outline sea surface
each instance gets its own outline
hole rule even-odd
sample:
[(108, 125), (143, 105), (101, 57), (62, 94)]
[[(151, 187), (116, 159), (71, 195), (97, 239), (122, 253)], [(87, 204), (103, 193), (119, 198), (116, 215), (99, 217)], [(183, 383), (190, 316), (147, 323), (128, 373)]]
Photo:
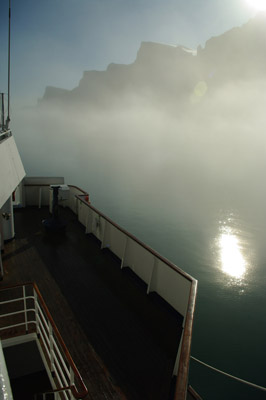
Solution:
[[(92, 203), (111, 218), (198, 280), (198, 291), (193, 335), (192, 356), (228, 373), (266, 388), (266, 249), (265, 132), (259, 131), (254, 135), (252, 128), (234, 136), (227, 132), (217, 131), (215, 138), (207, 132), (199, 134), (195, 126), (175, 126), (174, 121), (165, 125), (164, 118), (143, 113), (140, 117), (141, 124), (131, 115), (107, 116), (103, 114), (89, 118), (87, 122), (75, 118), (41, 115), (28, 110), (26, 117), (15, 119), (13, 130), (28, 176), (65, 176), (66, 183), (77, 185), (89, 192)], [(234, 381), (209, 370), (192, 360), (190, 367), (190, 383), (205, 400), (244, 399), (253, 400), (266, 399), (266, 393)]]

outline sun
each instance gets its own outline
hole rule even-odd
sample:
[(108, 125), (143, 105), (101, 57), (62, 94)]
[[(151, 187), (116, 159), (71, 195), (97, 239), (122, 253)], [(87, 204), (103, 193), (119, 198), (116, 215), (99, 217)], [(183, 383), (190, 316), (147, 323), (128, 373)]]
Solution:
[(259, 11), (261, 11), (266, 10), (266, 0), (246, 0), (247, 3), (253, 8)]

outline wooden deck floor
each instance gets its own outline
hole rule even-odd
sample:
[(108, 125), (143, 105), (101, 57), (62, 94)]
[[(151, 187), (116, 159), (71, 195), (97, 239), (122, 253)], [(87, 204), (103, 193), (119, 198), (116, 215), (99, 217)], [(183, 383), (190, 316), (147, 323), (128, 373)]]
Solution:
[(42, 220), (48, 217), (48, 209), (27, 208), (15, 210), (15, 223), (16, 239), (6, 244), (3, 256), (4, 280), (0, 283), (0, 287), (27, 281), (35, 281), (39, 288), (61, 334), (89, 390), (88, 399), (168, 400), (172, 372), (179, 339), (181, 335), (182, 317), (167, 305), (155, 294), (146, 295), (146, 287), (128, 268), (120, 269), (120, 263), (109, 250), (101, 250), (98, 241), (91, 235), (85, 235), (83, 226), (79, 224), (75, 215), (69, 210), (60, 208), (60, 216), (67, 220), (66, 234), (52, 235), (45, 232), (42, 225)]

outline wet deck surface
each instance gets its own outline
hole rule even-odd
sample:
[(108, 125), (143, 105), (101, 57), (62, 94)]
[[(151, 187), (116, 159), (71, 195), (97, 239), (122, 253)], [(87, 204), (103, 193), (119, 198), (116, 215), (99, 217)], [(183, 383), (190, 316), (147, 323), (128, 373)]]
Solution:
[(169, 399), (169, 391), (178, 343), (181, 333), (182, 317), (168, 306), (155, 294), (146, 295), (146, 286), (127, 268), (120, 269), (120, 261), (107, 249), (101, 250), (99, 242), (91, 235), (85, 235), (85, 230), (70, 210), (60, 209), (60, 216), (67, 220), (66, 234), (52, 235), (45, 232), (42, 225), (42, 220), (48, 217), (48, 208), (16, 209), (15, 216), (16, 239), (6, 245), (3, 260), (5, 275), (0, 287), (27, 281), (35, 281), (39, 288), (58, 328), (89, 390), (88, 399), (164, 400)]

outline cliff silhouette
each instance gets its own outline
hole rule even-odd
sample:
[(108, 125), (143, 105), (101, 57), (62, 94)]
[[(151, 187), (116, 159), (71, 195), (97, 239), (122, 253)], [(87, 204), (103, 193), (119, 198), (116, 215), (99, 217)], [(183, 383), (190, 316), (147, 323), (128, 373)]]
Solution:
[(195, 51), (182, 46), (173, 46), (149, 42), (142, 42), (135, 61), (128, 65), (117, 64), (111, 63), (104, 72), (93, 70), (84, 72), (78, 86), (72, 90), (69, 90), (48, 86), (39, 104), (59, 104), (63, 105), (75, 103), (81, 103), (93, 107), (108, 107), (129, 104), (133, 101), (159, 102), (166, 107), (170, 104), (174, 104), (180, 109), (192, 103), (196, 103), (215, 92), (229, 83), (234, 81), (234, 85), (243, 82), (265, 79), (266, 45), (266, 14), (261, 14), (242, 26), (234, 28), (217, 37), (213, 37), (207, 41), (204, 48), (200, 47)]

